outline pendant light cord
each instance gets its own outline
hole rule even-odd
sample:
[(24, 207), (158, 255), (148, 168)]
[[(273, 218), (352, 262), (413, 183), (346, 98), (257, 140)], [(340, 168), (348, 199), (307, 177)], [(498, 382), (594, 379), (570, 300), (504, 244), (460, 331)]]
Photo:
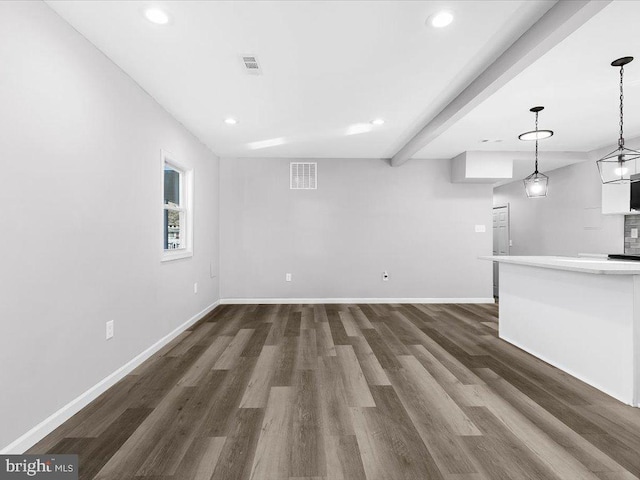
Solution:
[[(535, 172), (533, 173), (537, 174), (538, 172), (538, 136), (536, 132), (535, 149)], [(540, 112), (535, 112), (535, 130), (537, 133), (538, 129), (538, 113)]]
[(623, 78), (624, 68), (622, 65), (620, 68), (620, 123), (619, 121), (620, 129), (620, 136), (618, 144), (620, 149), (624, 148), (623, 127), (623, 97), (624, 99), (623, 92)]

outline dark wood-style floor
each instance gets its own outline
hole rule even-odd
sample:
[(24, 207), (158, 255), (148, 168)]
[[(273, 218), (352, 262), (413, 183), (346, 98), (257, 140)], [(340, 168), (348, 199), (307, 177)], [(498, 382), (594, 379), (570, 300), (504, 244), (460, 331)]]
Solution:
[(276, 480), (441, 479), (457, 480), (574, 479), (626, 480), (640, 477), (640, 410), (628, 407), (497, 338), (497, 308), (493, 305), (256, 305), (220, 307), (30, 450), (30, 453), (78, 453), (82, 479)]

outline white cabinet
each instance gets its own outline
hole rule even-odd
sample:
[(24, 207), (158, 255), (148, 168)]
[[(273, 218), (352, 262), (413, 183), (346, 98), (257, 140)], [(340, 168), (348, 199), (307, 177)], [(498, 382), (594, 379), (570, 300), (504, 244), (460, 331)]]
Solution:
[(630, 184), (602, 184), (602, 214), (621, 214), (640, 213), (640, 212), (631, 212), (630, 207)]

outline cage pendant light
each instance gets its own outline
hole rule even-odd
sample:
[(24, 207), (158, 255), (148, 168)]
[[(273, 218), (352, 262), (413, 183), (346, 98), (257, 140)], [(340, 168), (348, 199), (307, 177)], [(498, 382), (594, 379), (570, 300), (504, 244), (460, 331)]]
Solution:
[(623, 103), (624, 99), (623, 88), (623, 84), (624, 66), (632, 61), (634, 57), (622, 57), (612, 62), (610, 66), (620, 67), (620, 102), (619, 113), (620, 117), (619, 124), (620, 130), (617, 148), (596, 162), (600, 173), (603, 184), (616, 184), (629, 183), (632, 176), (638, 173), (638, 160), (640, 157), (640, 152), (624, 147), (623, 124), (624, 118)]
[[(547, 197), (549, 176), (538, 171), (538, 141), (540, 137), (537, 135), (538, 129), (538, 113), (545, 108), (541, 106), (530, 108), (530, 111), (535, 113), (535, 130), (527, 133), (534, 133), (533, 138), (535, 138), (535, 169), (533, 173), (524, 179), (525, 190), (527, 197), (534, 198)], [(545, 132), (549, 132), (549, 134), (541, 138), (547, 138), (553, 135), (552, 130), (545, 130)]]

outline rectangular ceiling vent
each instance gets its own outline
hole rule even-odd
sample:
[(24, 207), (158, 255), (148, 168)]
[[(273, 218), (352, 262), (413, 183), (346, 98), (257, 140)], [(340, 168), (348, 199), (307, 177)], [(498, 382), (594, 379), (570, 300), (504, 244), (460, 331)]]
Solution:
[(290, 189), (317, 189), (317, 163), (303, 162), (305, 163), (293, 162), (290, 165)]
[(249, 74), (256, 75), (260, 75), (262, 71), (261, 70), (257, 57), (254, 55), (241, 55), (242, 60), (245, 67), (245, 71)]

